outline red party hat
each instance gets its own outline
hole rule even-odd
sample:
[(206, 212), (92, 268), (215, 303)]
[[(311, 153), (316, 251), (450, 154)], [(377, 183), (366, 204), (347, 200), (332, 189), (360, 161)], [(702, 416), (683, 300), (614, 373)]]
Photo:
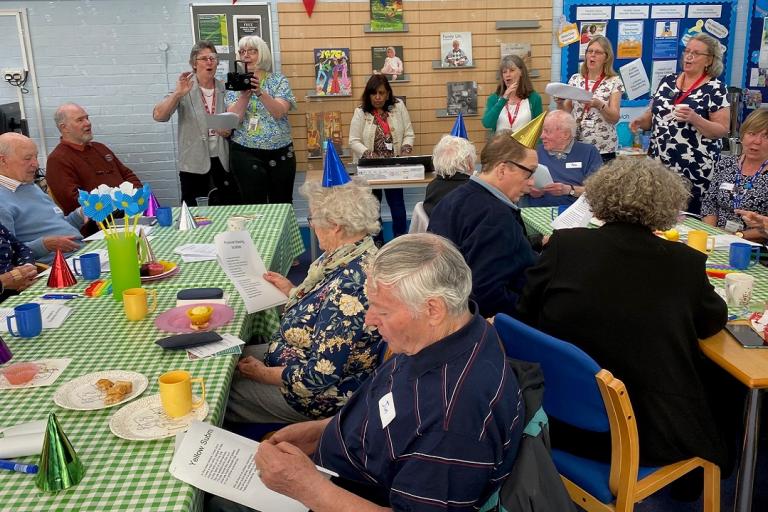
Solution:
[(47, 286), (53, 288), (65, 288), (73, 285), (78, 282), (67, 264), (61, 250), (57, 250), (50, 271)]

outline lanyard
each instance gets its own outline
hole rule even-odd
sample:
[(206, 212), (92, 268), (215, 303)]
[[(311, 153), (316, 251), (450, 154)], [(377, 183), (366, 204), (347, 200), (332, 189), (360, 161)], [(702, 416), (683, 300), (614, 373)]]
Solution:
[[(594, 83), (591, 91), (594, 95), (594, 93), (605, 77), (604, 71)], [(588, 82), (588, 75), (584, 75), (584, 87), (586, 91), (589, 91)], [(584, 105), (584, 111), (587, 112), (591, 109), (591, 105)]]
[(203, 92), (202, 88), (200, 88), (200, 92), (203, 105), (205, 110), (207, 114), (211, 115), (215, 114), (216, 102), (215, 91), (215, 87), (213, 90), (210, 109), (206, 100), (205, 94)]
[(390, 127), (387, 121), (383, 119), (377, 110), (373, 110), (373, 114), (377, 122), (381, 128), (383, 133), (385, 137), (389, 137), (391, 132)]
[(702, 74), (694, 83), (694, 84), (685, 91), (680, 93), (675, 99), (673, 103), (674, 105), (678, 105), (688, 97), (696, 88), (698, 86), (703, 82), (706, 77), (706, 73), (702, 73)]
[(520, 108), (520, 104), (521, 104), (523, 100), (520, 100), (516, 105), (514, 112), (514, 115), (510, 114), (509, 104), (508, 103), (505, 107), (508, 119), (510, 126), (511, 129), (516, 119)]
[[(734, 209), (740, 208), (745, 191), (753, 189), (753, 182), (765, 169), (768, 164), (768, 160), (764, 161), (756, 173), (745, 180), (743, 189), (741, 186), (741, 179), (743, 175), (743, 159), (739, 167), (739, 171), (735, 179), (733, 201)], [(736, 193), (737, 189), (739, 193)]]

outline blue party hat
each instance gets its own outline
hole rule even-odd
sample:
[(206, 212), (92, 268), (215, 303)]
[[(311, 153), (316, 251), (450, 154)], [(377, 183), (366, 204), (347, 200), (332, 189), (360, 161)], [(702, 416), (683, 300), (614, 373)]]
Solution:
[(450, 133), (451, 136), (460, 137), (469, 140), (461, 112), (459, 112), (453, 127)]
[(343, 185), (347, 183), (351, 180), (345, 169), (345, 168), (338, 155), (331, 140), (327, 140), (326, 145), (327, 147), (325, 157), (322, 184), (323, 187), (331, 187)]

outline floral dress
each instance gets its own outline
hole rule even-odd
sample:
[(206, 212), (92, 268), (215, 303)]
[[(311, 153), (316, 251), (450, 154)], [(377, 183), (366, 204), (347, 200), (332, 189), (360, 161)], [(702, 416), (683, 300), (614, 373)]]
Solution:
[(764, 171), (757, 174), (751, 179), (741, 175), (739, 157), (729, 155), (722, 157), (716, 165), (709, 188), (704, 199), (701, 212), (702, 215), (717, 215), (717, 226), (723, 228), (728, 220), (742, 221), (739, 216), (733, 212), (735, 207), (768, 216), (768, 174)]
[(17, 239), (4, 225), (0, 224), (0, 274), (8, 272), (14, 268), (26, 264), (33, 264), (35, 260), (31, 249)]
[(357, 243), (369, 243), (371, 249), (345, 264), (338, 265), (326, 272), (322, 279), (283, 314), (279, 331), (272, 337), (264, 362), (269, 367), (284, 366), (281, 390), (288, 404), (303, 415), (314, 418), (322, 418), (334, 415), (378, 365), (381, 338), (377, 330), (367, 327), (364, 322), (368, 302), (364, 286), (366, 260), (377, 250), (369, 238)]
[[(573, 101), (572, 114), (577, 121), (577, 140), (589, 144), (595, 145), (601, 154), (612, 153), (616, 152), (618, 141), (616, 125), (605, 120), (600, 110), (596, 108), (591, 108), (585, 112), (584, 107), (580, 102)], [(594, 96), (608, 103), (612, 94), (616, 92), (623, 94), (625, 90), (619, 75), (603, 79), (594, 92)], [(582, 74), (578, 73), (571, 76), (568, 85), (580, 88), (585, 88), (585, 79)], [(589, 80), (587, 86), (591, 91), (595, 81)]]
[[(662, 79), (652, 99), (652, 133), (648, 154), (690, 180), (695, 188), (692, 192), (695, 198), (702, 198), (709, 186), (711, 177), (720, 155), (722, 144), (720, 139), (712, 139), (705, 137), (689, 123), (675, 121), (671, 115), (674, 109), (674, 101), (681, 92), (676, 85), (676, 75), (670, 74)], [(688, 105), (698, 114), (708, 120), (710, 114), (728, 106), (726, 85), (717, 78), (713, 78), (692, 92), (682, 103)]]

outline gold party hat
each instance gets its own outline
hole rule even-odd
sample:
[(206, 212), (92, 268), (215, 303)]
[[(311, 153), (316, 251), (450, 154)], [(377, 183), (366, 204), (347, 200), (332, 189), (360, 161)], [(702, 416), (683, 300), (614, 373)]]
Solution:
[(146, 233), (143, 228), (139, 228), (139, 235), (137, 245), (138, 255), (140, 264), (151, 263), (156, 261), (154, 254), (149, 241), (147, 237)]
[(82, 480), (85, 470), (83, 465), (60, 425), (54, 413), (49, 413), (39, 466), (39, 470), (36, 479), (36, 485), (40, 490), (48, 492), (56, 492), (74, 486)]
[(547, 112), (543, 112), (524, 126), (513, 133), (511, 137), (530, 149), (535, 149), (537, 142), (540, 137), (543, 127), (543, 123)]

